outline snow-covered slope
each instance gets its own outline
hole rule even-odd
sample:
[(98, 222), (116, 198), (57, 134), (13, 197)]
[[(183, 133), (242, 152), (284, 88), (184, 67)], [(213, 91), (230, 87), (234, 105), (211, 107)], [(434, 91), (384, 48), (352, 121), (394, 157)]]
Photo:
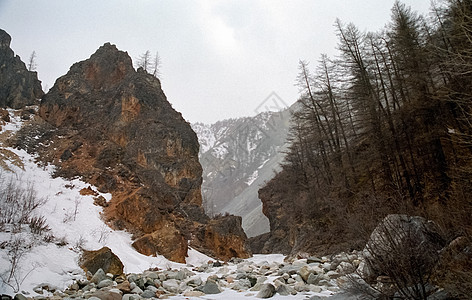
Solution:
[(228, 212), (232, 214), (242, 216), (243, 220), (243, 227), (249, 237), (254, 236), (270, 231), (268, 220), (262, 213), (262, 205), (258, 197), (258, 190), (266, 181), (270, 180), (279, 167), (279, 163), (283, 160), (284, 152), (287, 146), (286, 141), (290, 117), (289, 109), (279, 112), (263, 112), (254, 117), (223, 120), (210, 125), (199, 123), (191, 125), (199, 137), (200, 149), (200, 159), (203, 169), (203, 184), (202, 188), (204, 205), (207, 212), (211, 215)]
[[(43, 204), (33, 211), (35, 215), (44, 217), (50, 230), (40, 235), (33, 234), (27, 225), (23, 225), (20, 231), (15, 230), (11, 224), (3, 224), (0, 233), (0, 243), (4, 245), (0, 251), (0, 274), (5, 281), (10, 276), (12, 255), (9, 251), (8, 242), (21, 241), (27, 249), (19, 249), (24, 252), (19, 261), (13, 278), (7, 284), (0, 279), (0, 293), (13, 293), (14, 289), (22, 290), (32, 293), (32, 288), (43, 282), (52, 283), (62, 289), (72, 282), (75, 277), (84, 275), (78, 264), (80, 249), (96, 250), (104, 246), (108, 247), (120, 258), (124, 265), (124, 273), (141, 272), (151, 267), (170, 268), (180, 268), (184, 265), (170, 262), (162, 256), (152, 257), (144, 256), (133, 249), (131, 245), (131, 234), (123, 231), (113, 231), (100, 218), (102, 208), (94, 204), (93, 196), (89, 195), (84, 196), (80, 194), (80, 190), (90, 186), (79, 180), (66, 180), (62, 178), (51, 178), (55, 168), (51, 166), (38, 166), (33, 156), (22, 150), (6, 147), (3, 143), (7, 137), (20, 128), (22, 123), (14, 111), (10, 110), (10, 115), (15, 116), (12, 121), (2, 126), (0, 160), (4, 163), (1, 175), (2, 188), (10, 184), (28, 191), (34, 192), (36, 199), (42, 200)], [(191, 249), (187, 263), (196, 265), (208, 261), (210, 258)], [(111, 194), (99, 194), (107, 200), (111, 198)]]

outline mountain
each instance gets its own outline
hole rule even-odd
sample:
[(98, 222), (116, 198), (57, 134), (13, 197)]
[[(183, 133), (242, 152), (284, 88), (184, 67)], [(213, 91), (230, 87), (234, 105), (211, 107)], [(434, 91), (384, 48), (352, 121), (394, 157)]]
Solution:
[[(174, 110), (163, 92), (159, 80), (141, 69), (135, 70), (128, 54), (117, 49), (115, 45), (106, 42), (88, 59), (74, 64), (67, 74), (57, 79), (55, 84), (41, 100), (38, 120), (20, 131), (17, 136), (16, 146), (38, 155), (42, 163), (51, 163), (57, 167), (54, 175), (66, 178), (80, 178), (97, 188), (95, 192), (112, 193), (112, 199), (105, 205), (103, 216), (112, 228), (125, 229), (133, 233), (135, 249), (146, 255), (161, 254), (173, 261), (184, 262), (190, 245), (220, 259), (228, 259), (232, 257), (248, 257), (250, 254), (246, 246), (246, 237), (241, 227), (241, 217), (229, 216), (211, 220), (204, 214), (201, 204), (202, 169), (198, 159), (199, 144), (195, 133), (179, 112)], [(221, 247), (222, 243), (231, 247)]]
[(42, 97), (43, 93), (41, 86), (41, 81), (38, 80), (37, 73), (32, 71), (27, 70), (25, 63), (21, 61), (21, 58), (17, 55), (15, 56), (14, 52), (10, 47), (11, 37), (8, 33), (1, 29), (0, 30), (0, 107), (22, 108), (28, 105), (34, 104), (38, 99)]
[(290, 118), (290, 109), (279, 112), (263, 112), (254, 117), (248, 117), (219, 121), (210, 125), (199, 123), (191, 124), (197, 134), (200, 145), (199, 157), (203, 168), (203, 183), (202, 187), (203, 203), (207, 213), (211, 215), (229, 213), (242, 217), (242, 225), (249, 238), (269, 231), (269, 221), (262, 213), (262, 204), (258, 197), (258, 190), (264, 183), (272, 178), (275, 171), (279, 170), (279, 164), (282, 160), (287, 146), (286, 139)]

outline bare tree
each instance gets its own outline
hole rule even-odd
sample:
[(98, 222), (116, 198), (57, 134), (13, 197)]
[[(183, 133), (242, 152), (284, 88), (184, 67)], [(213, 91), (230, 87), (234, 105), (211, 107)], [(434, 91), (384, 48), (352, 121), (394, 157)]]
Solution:
[(148, 50), (140, 56), (137, 61), (137, 67), (140, 68), (149, 73), (152, 67), (152, 60), (151, 55), (149, 50)]
[(161, 59), (157, 50), (154, 59), (153, 66), (153, 70), (152, 75), (160, 79), (161, 75)]
[(140, 56), (137, 61), (136, 66), (137, 68), (141, 68), (148, 73), (156, 77), (156, 78), (160, 78), (161, 74), (161, 66), (162, 64), (160, 56), (158, 51), (156, 51), (156, 53), (154, 57), (152, 57), (151, 52), (148, 50)]
[(37, 56), (35, 51), (33, 51), (28, 61), (28, 71), (36, 71), (37, 65), (36, 58)]

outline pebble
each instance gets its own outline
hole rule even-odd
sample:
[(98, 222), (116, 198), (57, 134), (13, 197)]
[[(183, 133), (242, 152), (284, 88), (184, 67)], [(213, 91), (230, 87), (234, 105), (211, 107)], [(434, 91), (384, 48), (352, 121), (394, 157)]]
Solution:
[[(232, 289), (249, 296), (261, 298), (270, 298), (277, 294), (284, 296), (303, 294), (305, 298), (310, 297), (310, 293), (319, 293), (323, 291), (337, 292), (343, 275), (355, 270), (362, 260), (360, 254), (355, 253), (349, 254), (343, 253), (333, 257), (330, 261), (327, 257), (314, 257), (293, 260), (291, 263), (287, 261), (281, 264), (265, 262), (254, 263), (249, 260), (234, 259), (226, 263), (212, 262), (198, 266), (188, 266), (179, 270), (149, 270), (139, 274), (122, 275), (114, 278), (100, 269), (94, 274), (89, 274), (90, 282), (85, 278), (78, 278), (73, 281), (67, 290), (61, 291), (56, 288), (45, 283), (38, 285), (34, 289), (39, 295), (25, 297), (21, 294), (16, 295), (14, 299), (21, 300), (33, 299), (37, 300), (46, 299), (49, 293), (54, 293), (54, 300), (67, 299), (83, 299), (132, 300), (158, 298), (162, 299), (181, 294), (185, 297), (199, 297), (219, 294), (225, 289)], [(210, 276), (200, 275), (210, 272), (216, 272)], [(207, 277), (206, 281), (201, 279)]]

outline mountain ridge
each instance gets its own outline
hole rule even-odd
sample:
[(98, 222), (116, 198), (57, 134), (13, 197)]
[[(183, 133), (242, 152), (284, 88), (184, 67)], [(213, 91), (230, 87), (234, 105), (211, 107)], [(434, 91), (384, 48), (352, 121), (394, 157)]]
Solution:
[(258, 197), (258, 189), (273, 176), (283, 158), (283, 152), (287, 149), (286, 137), (288, 130), (291, 109), (286, 109), (278, 112), (264, 112), (252, 117), (233, 118), (219, 121), (212, 124), (196, 123), (191, 124), (198, 136), (201, 147), (199, 156), (203, 169), (203, 183), (202, 187), (203, 201), (206, 212), (210, 215), (229, 213), (237, 215), (242, 217), (243, 228), (249, 237), (258, 235), (267, 232), (269, 228), (268, 220), (262, 213), (262, 204)]

